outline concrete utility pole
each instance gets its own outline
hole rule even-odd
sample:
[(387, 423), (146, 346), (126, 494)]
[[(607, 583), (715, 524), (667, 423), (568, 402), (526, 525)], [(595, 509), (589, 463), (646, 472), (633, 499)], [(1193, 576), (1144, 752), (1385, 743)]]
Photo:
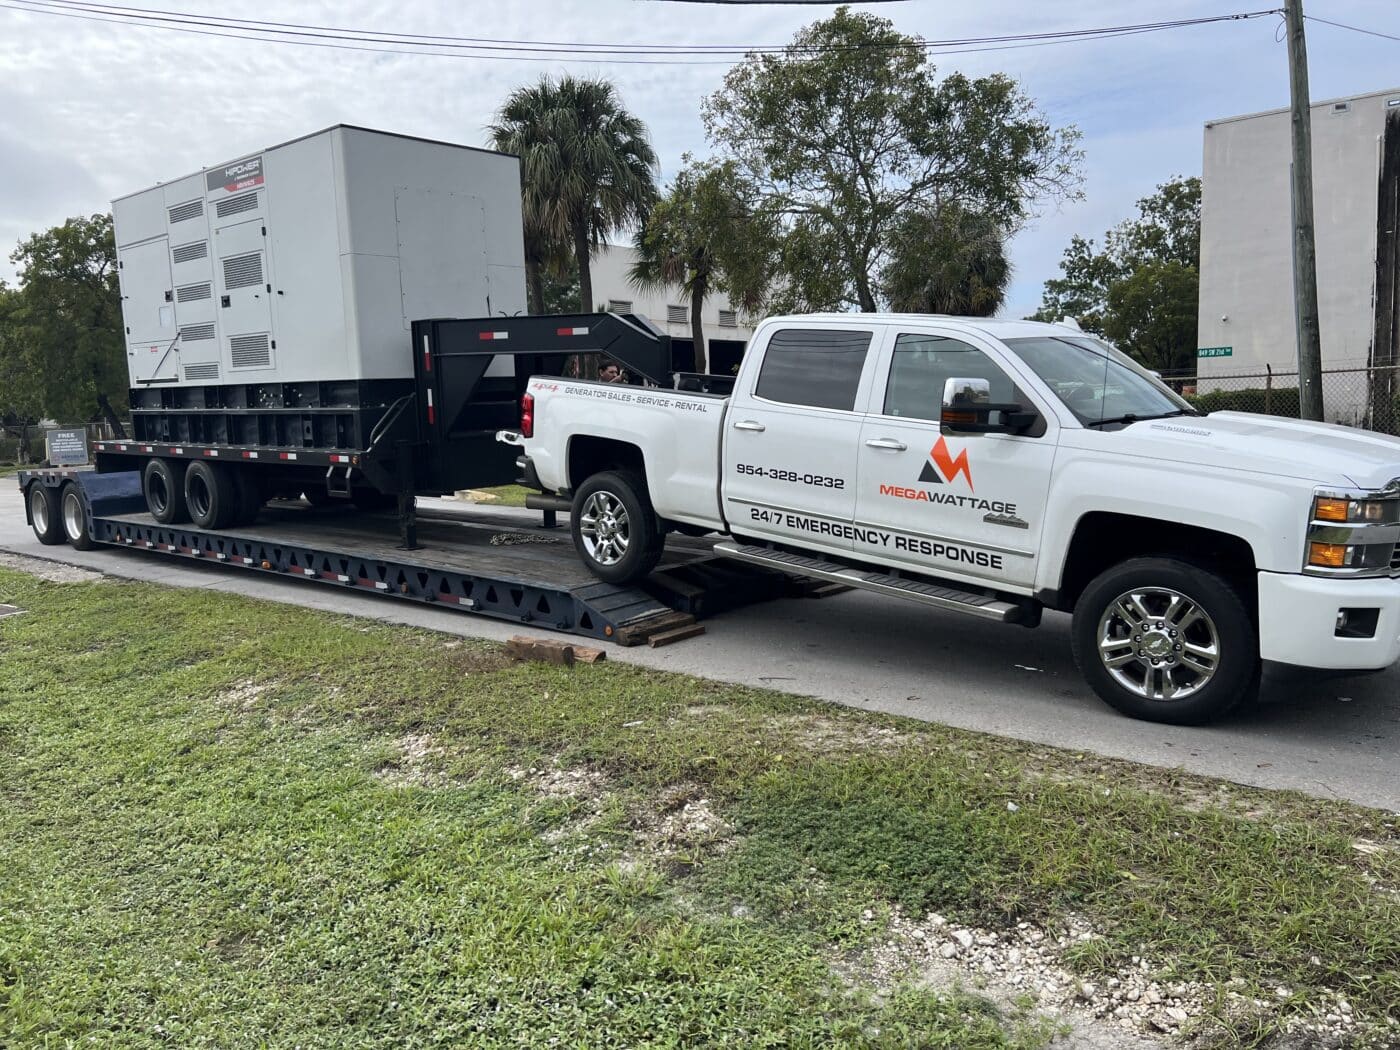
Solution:
[(1302, 0), (1285, 0), (1291, 100), (1292, 155), (1292, 194), (1294, 289), (1301, 418), (1323, 421), (1320, 333), (1316, 267), (1310, 100)]

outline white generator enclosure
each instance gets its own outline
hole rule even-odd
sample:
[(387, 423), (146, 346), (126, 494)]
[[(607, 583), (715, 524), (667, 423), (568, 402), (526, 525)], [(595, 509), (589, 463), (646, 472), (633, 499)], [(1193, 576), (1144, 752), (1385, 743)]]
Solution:
[(523, 312), (526, 307), (519, 163), (509, 155), (347, 126), (337, 126), (112, 202), (131, 387), (142, 388), (405, 379), (413, 377), (409, 326), (414, 319), (507, 316)]

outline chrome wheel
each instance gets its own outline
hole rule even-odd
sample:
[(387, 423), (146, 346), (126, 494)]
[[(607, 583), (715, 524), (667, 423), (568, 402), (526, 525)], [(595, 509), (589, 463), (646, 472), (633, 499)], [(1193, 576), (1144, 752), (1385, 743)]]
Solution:
[(62, 513), (65, 530), (70, 542), (80, 540), (84, 534), (85, 518), (80, 497), (74, 488), (64, 494), (62, 505)]
[(47, 533), (50, 527), (49, 504), (46, 494), (36, 482), (31, 488), (30, 501), (31, 518), (35, 532), (40, 534)]
[(1127, 591), (1110, 603), (1099, 622), (1097, 633), (1099, 659), (1117, 683), (1141, 698), (1157, 701), (1185, 700), (1205, 687), (1215, 675), (1221, 659), (1219, 635), (1214, 621), (1196, 601), (1172, 588), (1146, 587)]
[(618, 564), (627, 552), (631, 538), (629, 514), (620, 498), (606, 491), (597, 491), (587, 497), (579, 517), (579, 534), (589, 557), (601, 565), (609, 566)]

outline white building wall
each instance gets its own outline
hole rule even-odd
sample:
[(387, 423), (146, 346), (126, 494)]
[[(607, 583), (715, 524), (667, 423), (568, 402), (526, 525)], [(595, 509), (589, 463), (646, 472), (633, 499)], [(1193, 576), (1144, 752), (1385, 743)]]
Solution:
[[(1264, 371), (1296, 371), (1297, 343), (1293, 304), (1290, 113), (1286, 109), (1208, 122), (1205, 126), (1198, 333), (1199, 347), (1232, 346), (1233, 356), (1200, 359), (1201, 377)], [(1321, 341), (1324, 369), (1366, 366), (1374, 331), (1373, 299), (1380, 141), (1388, 111), (1400, 103), (1400, 88), (1390, 91), (1318, 103), (1312, 107), (1314, 190)], [(1350, 406), (1328, 402), (1328, 416), (1348, 415)]]
[[(631, 282), (629, 273), (636, 260), (636, 249), (623, 245), (604, 245), (592, 260), (591, 269), (595, 306), (644, 315), (661, 330), (676, 339), (691, 340), (693, 336), (689, 311), (689, 297), (677, 286), (658, 291), (640, 291)], [(753, 326), (742, 323), (747, 319), (739, 315), (725, 296), (715, 293), (705, 300), (702, 320), (707, 348), (716, 340), (746, 342), (753, 333)], [(733, 314), (734, 325), (721, 323), (721, 313)], [(709, 353), (706, 360), (713, 361), (714, 355)], [(683, 312), (679, 315), (674, 314), (675, 307)], [(671, 320), (671, 316), (680, 316), (681, 320)]]

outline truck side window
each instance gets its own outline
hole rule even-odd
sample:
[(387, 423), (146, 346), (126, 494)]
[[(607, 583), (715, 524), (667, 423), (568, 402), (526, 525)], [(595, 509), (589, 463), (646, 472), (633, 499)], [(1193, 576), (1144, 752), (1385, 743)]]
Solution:
[(857, 393), (872, 335), (870, 331), (785, 329), (775, 332), (769, 341), (755, 389), (755, 396), (774, 402), (847, 411), (854, 410)]
[(884, 400), (884, 415), (920, 420), (936, 421), (941, 417), (942, 401), (946, 380), (950, 378), (984, 378), (990, 382), (992, 401), (1003, 403), (1021, 400), (1012, 381), (984, 352), (956, 339), (930, 335), (904, 333), (897, 337)]

